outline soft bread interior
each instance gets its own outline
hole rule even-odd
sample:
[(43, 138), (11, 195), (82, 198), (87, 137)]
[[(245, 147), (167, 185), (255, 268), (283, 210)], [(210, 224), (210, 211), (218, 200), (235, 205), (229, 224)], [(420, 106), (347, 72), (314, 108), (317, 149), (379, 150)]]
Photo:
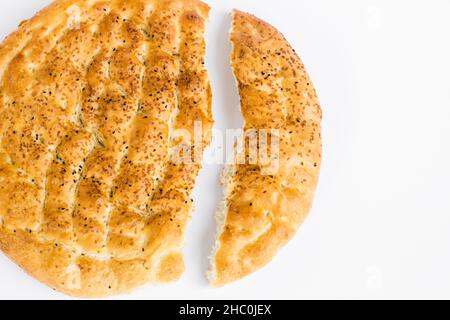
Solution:
[(232, 181), (236, 171), (236, 165), (227, 165), (224, 169), (221, 176), (221, 182), (223, 193), (223, 197), (220, 203), (215, 215), (216, 225), (216, 239), (215, 244), (213, 248), (212, 254), (209, 259), (210, 259), (210, 267), (207, 274), (207, 278), (214, 287), (216, 282), (217, 276), (217, 270), (215, 262), (215, 258), (216, 254), (219, 249), (220, 245), (220, 236), (222, 233), (225, 226), (227, 216), (228, 208), (228, 204), (227, 200), (230, 193), (232, 189)]

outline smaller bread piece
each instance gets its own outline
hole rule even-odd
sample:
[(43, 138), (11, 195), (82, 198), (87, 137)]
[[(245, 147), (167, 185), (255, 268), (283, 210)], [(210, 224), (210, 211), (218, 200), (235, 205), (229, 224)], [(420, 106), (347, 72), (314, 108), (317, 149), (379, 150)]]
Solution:
[(321, 136), (321, 125), (322, 114), (318, 99), (310, 79), (300, 59), (280, 32), (267, 23), (251, 15), (234, 10), (231, 34), (231, 41), (233, 45), (232, 66), (238, 83), (241, 100), (241, 107), (245, 123), (245, 130), (258, 129), (279, 130), (279, 169), (272, 174), (267, 174), (264, 164), (235, 164), (227, 169), (224, 176), (225, 192), (225, 201), (217, 216), (219, 232), (209, 274), (210, 283), (214, 286), (222, 286), (242, 278), (265, 266), (276, 254), (295, 234), (309, 213), (318, 181), (322, 153)]

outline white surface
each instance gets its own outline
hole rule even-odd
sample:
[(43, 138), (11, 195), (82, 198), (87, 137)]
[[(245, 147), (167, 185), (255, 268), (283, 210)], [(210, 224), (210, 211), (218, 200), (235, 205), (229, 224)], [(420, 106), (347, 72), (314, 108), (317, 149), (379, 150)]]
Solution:
[[(238, 111), (238, 99), (228, 60), (230, 48), (228, 43), (229, 11), (234, 7), (254, 13), (279, 28), (300, 54), (316, 86), (324, 111), (323, 134), (325, 149), (322, 174), (314, 208), (309, 219), (292, 242), (283, 250), (269, 266), (244, 280), (222, 289), (209, 289), (204, 275), (214, 236), (214, 213), (220, 194), (218, 178), (220, 166), (207, 166), (202, 172), (195, 195), (197, 208), (187, 236), (186, 255), (187, 272), (179, 283), (163, 287), (148, 286), (122, 298), (164, 299), (253, 299), (346, 298), (450, 298), (450, 200), (448, 183), (450, 179), (450, 41), (450, 1), (446, 0), (378, 0), (274, 0), (209, 0), (212, 10), (209, 27), (208, 64), (214, 92), (214, 111), (218, 129), (239, 128), (241, 123)], [(65, 298), (29, 277), (0, 254), (0, 298)], [(5, 36), (20, 22), (51, 1), (16, 0), (0, 2), (0, 35)]]

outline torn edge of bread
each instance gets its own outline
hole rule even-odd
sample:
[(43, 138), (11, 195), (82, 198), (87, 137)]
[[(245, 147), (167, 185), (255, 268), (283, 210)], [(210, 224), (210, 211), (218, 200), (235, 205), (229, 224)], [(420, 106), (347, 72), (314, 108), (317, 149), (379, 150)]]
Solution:
[(216, 236), (215, 243), (213, 248), (212, 253), (209, 258), (210, 262), (210, 266), (207, 273), (207, 278), (211, 285), (217, 288), (217, 270), (215, 262), (215, 257), (220, 247), (220, 236), (222, 233), (226, 223), (228, 208), (228, 203), (227, 199), (232, 189), (232, 180), (236, 172), (236, 165), (226, 165), (221, 175), (221, 184), (223, 192), (222, 199), (217, 210), (215, 214), (216, 226)]
[[(217, 270), (215, 260), (216, 255), (220, 247), (220, 237), (225, 227), (228, 209), (228, 197), (232, 189), (232, 180), (236, 172), (237, 166), (234, 164), (226, 164), (222, 172), (220, 180), (222, 189), (222, 199), (215, 214), (216, 228), (215, 243), (210, 256), (209, 257), (210, 265), (207, 274), (207, 278), (210, 284), (214, 287), (218, 287), (217, 278)], [(230, 61), (232, 60), (232, 56), (234, 49), (234, 43), (230, 40), (234, 31), (234, 24), (235, 16), (238, 11), (235, 8), (230, 15), (232, 23), (229, 32), (229, 43), (231, 44)], [(238, 81), (233, 71), (233, 75), (236, 85), (236, 90), (238, 87)], [(234, 70), (232, 63), (231, 63), (230, 67)]]

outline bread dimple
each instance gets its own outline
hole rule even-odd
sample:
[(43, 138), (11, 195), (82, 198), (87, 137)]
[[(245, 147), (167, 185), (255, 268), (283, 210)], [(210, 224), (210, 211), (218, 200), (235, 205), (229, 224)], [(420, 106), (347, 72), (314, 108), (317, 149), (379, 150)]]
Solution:
[(317, 184), (321, 159), (321, 139), (320, 126), (322, 115), (319, 103), (313, 86), (300, 59), (279, 31), (265, 22), (249, 14), (234, 10), (231, 40), (233, 45), (232, 58), (232, 65), (238, 84), (246, 130), (257, 129), (278, 130), (279, 142), (279, 170), (265, 172), (266, 164), (237, 164), (225, 181), (227, 186), (225, 212), (219, 212), (219, 219), (224, 221), (220, 229), (209, 275), (212, 286), (221, 286), (242, 278), (266, 265), (274, 256), (294, 235), (308, 214)]
[(193, 132), (195, 121), (201, 121), (204, 130), (203, 145), (208, 146), (212, 122), (209, 80), (204, 66), (205, 46), (204, 33), (209, 6), (196, 0), (58, 0), (19, 27), (0, 47), (0, 192), (0, 249), (31, 275), (59, 291), (76, 296), (106, 296), (130, 290), (147, 282), (164, 282), (176, 280), (184, 270), (182, 250), (186, 225), (190, 218), (191, 204), (190, 195), (201, 164), (173, 164), (170, 154), (176, 143), (171, 132), (177, 128)]

